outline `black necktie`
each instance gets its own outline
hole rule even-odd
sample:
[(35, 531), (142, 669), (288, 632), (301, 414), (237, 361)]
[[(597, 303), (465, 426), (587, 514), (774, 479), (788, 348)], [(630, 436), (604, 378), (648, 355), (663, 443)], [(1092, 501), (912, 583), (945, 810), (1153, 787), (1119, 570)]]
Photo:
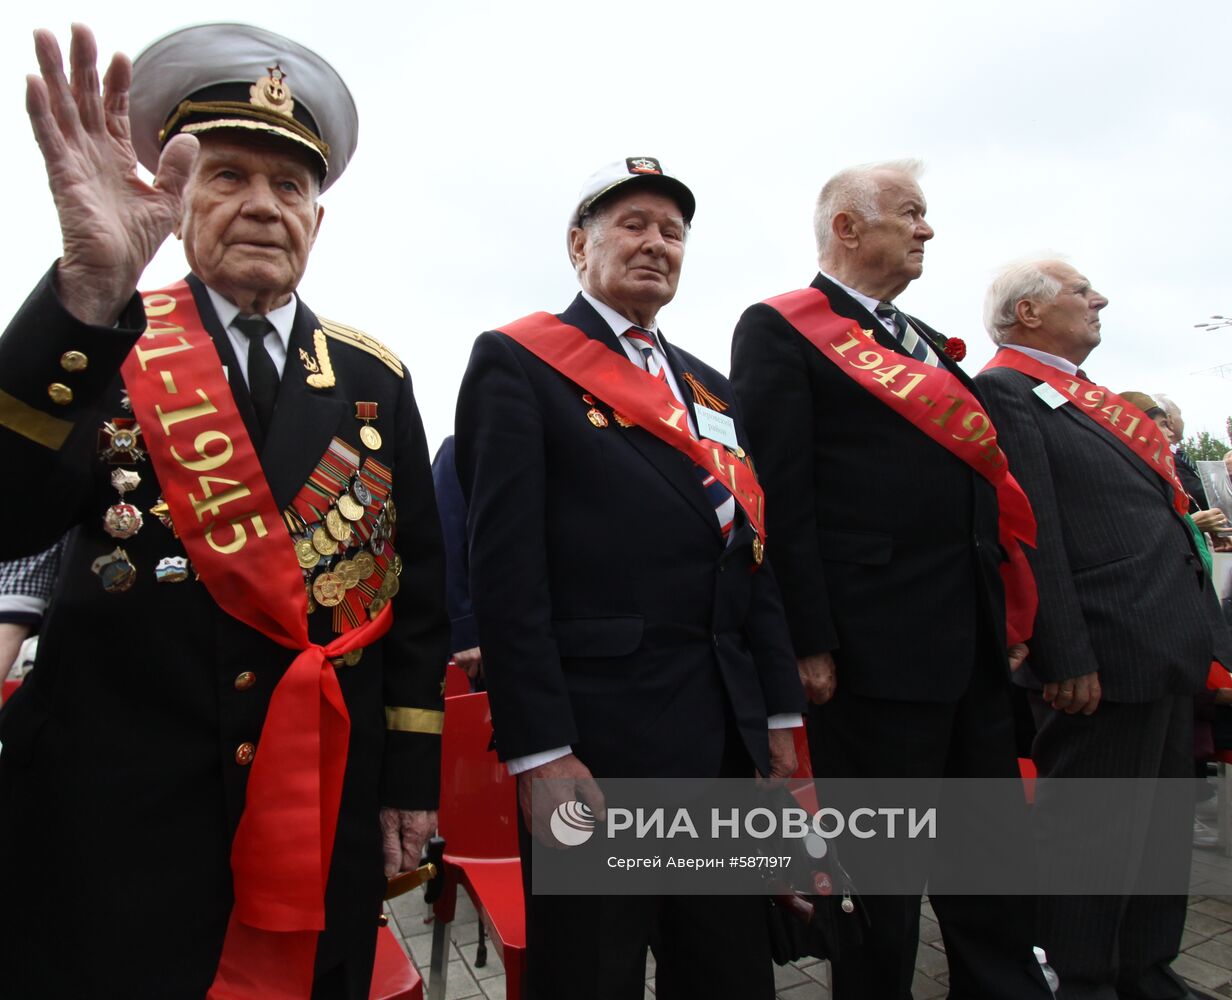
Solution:
[(275, 406), (279, 383), (279, 376), (275, 365), (264, 345), (264, 337), (273, 330), (272, 324), (264, 317), (237, 317), (232, 324), (249, 339), (247, 358), (247, 379), (250, 397), (263, 435), (268, 432)]

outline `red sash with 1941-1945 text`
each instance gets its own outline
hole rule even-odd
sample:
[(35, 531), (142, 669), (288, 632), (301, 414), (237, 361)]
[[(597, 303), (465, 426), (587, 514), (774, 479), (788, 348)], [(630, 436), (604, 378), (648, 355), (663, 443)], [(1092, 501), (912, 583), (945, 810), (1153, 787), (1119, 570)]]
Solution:
[(1175, 472), (1175, 465), (1170, 446), (1159, 427), (1140, 409), (1118, 395), (1077, 375), (1070, 376), (1013, 348), (1002, 348), (985, 366), (984, 371), (1001, 367), (1013, 369), (1049, 385), (1076, 404), (1077, 410), (1098, 424), (1121, 435), (1120, 440), (1153, 472), (1167, 484), (1171, 492), (1172, 502), (1178, 513), (1185, 515), (1189, 509), (1188, 497)]
[(1027, 497), (1008, 470), (1006, 458), (998, 445), (992, 421), (972, 392), (944, 367), (932, 367), (905, 355), (885, 351), (853, 320), (836, 314), (823, 291), (809, 287), (769, 299), (765, 303), (775, 310), (836, 368), (987, 480), (996, 490), (999, 513), (999, 540), (1009, 558), (1000, 566), (1006, 599), (1007, 642), (1025, 642), (1031, 635), (1039, 596), (1021, 544), (1035, 545), (1036, 523)]
[(686, 410), (667, 385), (575, 327), (565, 323), (550, 313), (539, 312), (497, 328), (557, 371), (607, 403), (638, 426), (689, 457), (724, 485), (745, 513), (763, 546), (765, 541), (764, 494), (751, 468), (728, 454), (724, 448), (708, 440), (694, 437), (688, 425)]
[(325, 925), (325, 895), (347, 756), (350, 718), (330, 660), (373, 642), (389, 630), (393, 606), (325, 646), (312, 643), (308, 635), (306, 591), (296, 555), (223, 372), (219, 355), (203, 324), (188, 284), (184, 282), (142, 296), (148, 324), (121, 370), (175, 527), (202, 582), (222, 610), (297, 654), (273, 691), (249, 776), (245, 806), (232, 846), (231, 861), (235, 899), (209, 1000), (301, 1000), (311, 994), (317, 937)]
[[(1175, 471), (1175, 463), (1169, 443), (1158, 425), (1140, 409), (1119, 395), (1076, 374), (1072, 376), (1012, 348), (1002, 348), (984, 367), (984, 371), (1001, 367), (1013, 369), (1049, 385), (1065, 399), (1075, 404), (1075, 410), (1106, 429), (1120, 435), (1117, 439), (1126, 445), (1142, 463), (1168, 486), (1172, 507), (1187, 521), (1195, 546), (1204, 545), (1199, 531), (1188, 516), (1189, 498)], [(1206, 685), (1210, 690), (1232, 686), (1228, 670), (1216, 660), (1211, 662)]]

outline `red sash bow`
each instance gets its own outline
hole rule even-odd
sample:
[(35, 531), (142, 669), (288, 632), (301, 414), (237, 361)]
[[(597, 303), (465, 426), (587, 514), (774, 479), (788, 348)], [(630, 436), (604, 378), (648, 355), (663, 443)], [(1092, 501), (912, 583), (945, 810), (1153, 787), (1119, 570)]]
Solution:
[(121, 368), (123, 377), (175, 526), (201, 581), (222, 610), (297, 654), (272, 694), (248, 782), (245, 807), (233, 842), (231, 858), (235, 901), (209, 1000), (302, 1000), (311, 993), (317, 935), (325, 926), (325, 892), (338, 815), (350, 730), (349, 714), (329, 659), (378, 640), (392, 624), (391, 605), (372, 620), (321, 647), (308, 638), (306, 592), (297, 559), (223, 372), (219, 356), (201, 320), (188, 284), (184, 282), (143, 296), (148, 326)]

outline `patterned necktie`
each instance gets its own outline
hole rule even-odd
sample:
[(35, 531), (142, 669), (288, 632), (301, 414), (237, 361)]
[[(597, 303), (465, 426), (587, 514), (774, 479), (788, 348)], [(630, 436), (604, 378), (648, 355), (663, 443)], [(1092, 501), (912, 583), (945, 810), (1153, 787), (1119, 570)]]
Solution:
[(889, 302), (883, 302), (874, 310), (879, 319), (887, 320), (891, 323), (894, 335), (907, 353), (914, 359), (935, 367), (939, 364), (936, 354), (930, 348), (926, 340), (917, 333), (907, 321), (904, 315)]
[(268, 432), (275, 406), (280, 379), (277, 369), (264, 344), (264, 337), (275, 328), (265, 317), (235, 317), (232, 325), (248, 338), (247, 367), (247, 378), (249, 393), (263, 437)]
[[(724, 539), (729, 537), (733, 524), (735, 513), (735, 503), (730, 491), (708, 471), (702, 467), (695, 465), (700, 482), (710, 502), (714, 507)], [(646, 371), (667, 385), (666, 369), (659, 361), (653, 332), (637, 326), (631, 326), (624, 335), (641, 353)]]

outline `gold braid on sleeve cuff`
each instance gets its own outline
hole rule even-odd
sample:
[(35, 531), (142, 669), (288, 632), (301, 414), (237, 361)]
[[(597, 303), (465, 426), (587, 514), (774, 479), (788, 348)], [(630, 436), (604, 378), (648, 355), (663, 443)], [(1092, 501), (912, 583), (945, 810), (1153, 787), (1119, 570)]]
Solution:
[(71, 422), (53, 417), (38, 410), (0, 389), (0, 425), (50, 450), (60, 450), (74, 426)]
[(433, 734), (438, 735), (443, 731), (444, 715), (442, 711), (418, 708), (386, 706), (385, 710), (388, 730), (402, 732)]

